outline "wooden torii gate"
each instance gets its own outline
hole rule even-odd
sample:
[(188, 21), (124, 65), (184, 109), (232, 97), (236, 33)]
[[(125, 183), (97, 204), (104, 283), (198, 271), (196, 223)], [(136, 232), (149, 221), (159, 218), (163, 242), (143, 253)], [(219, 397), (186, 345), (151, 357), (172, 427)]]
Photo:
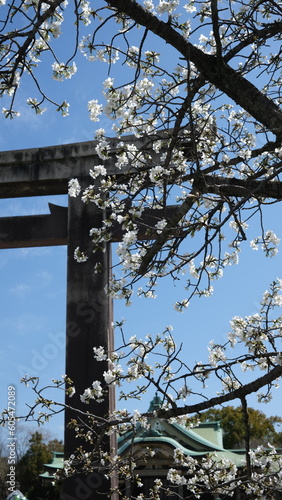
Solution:
[[(89, 260), (81, 265), (74, 260), (74, 251), (78, 246), (84, 250), (90, 247), (89, 230), (93, 227), (101, 227), (104, 213), (92, 203), (85, 204), (78, 198), (69, 198), (68, 208), (50, 205), (51, 214), (0, 218), (0, 249), (12, 248), (63, 245), (67, 245), (67, 294), (66, 317), (66, 365), (65, 372), (74, 382), (76, 393), (70, 400), (66, 395), (66, 403), (78, 409), (87, 410), (102, 417), (114, 409), (115, 401), (114, 390), (109, 391), (109, 396), (101, 403), (90, 402), (87, 406), (80, 401), (80, 395), (90, 386), (95, 378), (103, 381), (103, 372), (107, 368), (103, 362), (96, 362), (94, 373), (93, 346), (104, 346), (106, 351), (111, 351), (113, 347), (112, 320), (112, 303), (105, 291), (105, 286), (108, 282), (111, 265), (111, 251), (91, 253)], [(8, 198), (68, 194), (68, 181), (73, 178), (78, 178), (82, 185), (86, 186), (89, 181), (89, 170), (101, 162), (95, 151), (96, 143), (91, 141), (81, 143), (43, 148), (11, 151), (0, 153), (0, 198)], [(61, 500), (98, 500), (107, 498), (110, 486), (109, 481), (97, 470), (90, 474), (71, 477), (63, 481)], [(74, 416), (71, 410), (65, 410), (65, 458), (69, 457), (79, 445), (84, 443), (75, 438), (73, 431), (67, 425)], [(118, 139), (110, 139), (110, 157), (105, 163), (108, 175), (120, 175), (124, 172), (115, 167), (114, 153), (118, 150)], [(139, 151), (146, 146), (146, 139), (138, 139), (128, 135), (123, 141), (134, 142)], [(120, 241), (122, 237), (121, 227), (117, 226), (113, 232), (112, 241)], [(103, 272), (96, 274), (92, 271), (97, 263), (102, 265)], [(155, 214), (147, 211), (148, 222), (152, 224)], [(140, 225), (139, 238), (147, 238), (143, 232)], [(163, 215), (158, 210), (156, 222)]]

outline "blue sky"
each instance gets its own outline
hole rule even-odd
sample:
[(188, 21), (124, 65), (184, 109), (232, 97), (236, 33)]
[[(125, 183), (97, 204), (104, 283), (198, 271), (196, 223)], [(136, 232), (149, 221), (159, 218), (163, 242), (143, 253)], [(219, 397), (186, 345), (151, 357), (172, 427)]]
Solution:
[[(0, 407), (5, 407), (7, 386), (15, 385), (17, 389), (17, 414), (23, 414), (26, 402), (33, 403), (32, 390), (23, 388), (18, 379), (29, 370), (30, 374), (39, 376), (43, 385), (49, 383), (52, 378), (59, 378), (64, 372), (65, 299), (66, 295), (66, 247), (0, 250), (0, 324), (2, 341), (0, 347), (0, 378), (1, 382)], [(167, 325), (173, 325), (177, 343), (184, 342), (183, 352), (186, 360), (205, 361), (207, 357), (207, 346), (210, 339), (222, 341), (229, 329), (229, 320), (235, 315), (248, 315), (258, 311), (261, 296), (272, 280), (282, 276), (282, 262), (281, 253), (271, 259), (266, 259), (261, 252), (252, 252), (247, 241), (240, 257), (240, 264), (227, 269), (223, 278), (214, 284), (214, 295), (209, 298), (195, 299), (184, 314), (177, 313), (173, 308), (173, 302), (186, 297), (184, 289), (177, 289), (167, 280), (158, 287), (156, 300), (140, 299), (127, 309), (119, 302), (115, 304), (115, 319), (126, 318), (125, 329), (128, 336), (162, 332)], [(62, 118), (49, 104), (48, 111), (41, 116), (36, 116), (24, 103), (27, 98), (35, 96), (29, 80), (24, 80), (20, 88), (16, 107), (22, 114), (15, 120), (6, 120), (0, 113), (0, 150), (5, 151), (93, 140), (96, 128), (103, 127), (110, 133), (110, 122), (104, 118), (97, 124), (90, 122), (86, 103), (91, 99), (102, 99), (101, 83), (107, 76), (107, 67), (101, 64), (87, 64), (82, 56), (77, 58), (78, 72), (72, 80), (62, 83), (53, 81), (47, 74), (51, 63), (45, 67), (43, 75), (45, 88), (71, 103), (70, 116)], [(48, 202), (67, 205), (67, 197), (47, 197), (26, 199), (0, 200), (0, 216), (48, 213)], [(253, 398), (250, 404), (270, 415), (281, 415), (281, 389), (277, 389), (272, 402), (267, 405), (259, 405)], [(265, 229), (272, 229), (282, 238), (280, 208), (268, 207)], [(59, 418), (47, 426), (58, 438), (63, 436), (63, 419)], [(260, 234), (258, 226), (250, 230), (250, 239)], [(151, 394), (140, 405), (140, 409), (147, 409)], [(125, 404), (132, 409), (137, 405)], [(4, 99), (1, 106), (7, 106)]]

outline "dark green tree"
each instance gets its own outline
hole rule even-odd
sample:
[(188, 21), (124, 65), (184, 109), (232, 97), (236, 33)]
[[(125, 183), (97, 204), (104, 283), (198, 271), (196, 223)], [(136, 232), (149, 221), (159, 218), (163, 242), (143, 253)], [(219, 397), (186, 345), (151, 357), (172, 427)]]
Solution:
[[(201, 421), (220, 421), (223, 432), (223, 439), (224, 447), (228, 449), (244, 448), (245, 442), (246, 429), (244, 423), (244, 416), (241, 407), (226, 406), (221, 408), (213, 408), (207, 411), (201, 413), (200, 417)], [(250, 440), (250, 446), (255, 447), (259, 445), (263, 445), (267, 446), (270, 443), (276, 446), (281, 446), (282, 442), (282, 433), (277, 431), (275, 424), (279, 424), (282, 420), (280, 417), (268, 417), (262, 412), (252, 408), (248, 408), (248, 413)]]
[(53, 457), (52, 450), (60, 451), (64, 448), (62, 442), (55, 439), (49, 441), (45, 444), (43, 435), (39, 432), (34, 432), (29, 441), (29, 448), (18, 464), (18, 475), (21, 491), (27, 496), (29, 500), (45, 500), (49, 499), (55, 500), (56, 496), (53, 486), (45, 483), (39, 475), (44, 472), (44, 464), (51, 462)]

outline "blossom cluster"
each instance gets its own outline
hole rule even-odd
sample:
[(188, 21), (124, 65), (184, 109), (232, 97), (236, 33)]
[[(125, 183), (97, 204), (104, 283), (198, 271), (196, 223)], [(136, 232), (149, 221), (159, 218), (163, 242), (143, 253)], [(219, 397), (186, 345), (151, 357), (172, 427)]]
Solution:
[(196, 498), (200, 498), (206, 492), (212, 491), (214, 494), (233, 495), (236, 487), (238, 470), (235, 464), (230, 460), (226, 458), (221, 458), (215, 453), (211, 453), (202, 458), (201, 462), (189, 455), (185, 455), (181, 449), (175, 449), (174, 454), (174, 460), (175, 464), (178, 468), (172, 468), (168, 471), (167, 478), (172, 484), (181, 485), (185, 485), (194, 494)]
[(70, 79), (77, 71), (77, 67), (74, 61), (71, 65), (66, 65), (63, 63), (54, 62), (52, 65), (53, 73), (53, 78), (56, 80), (61, 81), (64, 79), (62, 78)]
[(104, 400), (104, 396), (102, 387), (100, 382), (96, 380), (92, 383), (92, 387), (85, 389), (83, 394), (79, 397), (83, 403), (88, 403), (92, 399), (96, 400), (97, 402), (101, 402)]
[(276, 234), (271, 230), (267, 230), (265, 234), (252, 240), (250, 243), (252, 249), (257, 250), (259, 249), (259, 244), (266, 255), (271, 257), (275, 256), (278, 252), (278, 246), (280, 242), (280, 238), (278, 238)]

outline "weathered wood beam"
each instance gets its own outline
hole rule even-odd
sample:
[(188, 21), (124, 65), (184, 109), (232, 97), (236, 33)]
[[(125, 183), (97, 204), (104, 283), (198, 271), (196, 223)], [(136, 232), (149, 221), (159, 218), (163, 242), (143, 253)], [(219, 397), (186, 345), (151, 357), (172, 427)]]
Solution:
[[(59, 206), (49, 203), (50, 214), (27, 216), (20, 216), (0, 218), (0, 249), (38, 247), (47, 246), (68, 245), (68, 232), (67, 228), (68, 212), (68, 208)], [(165, 209), (157, 210), (145, 209), (142, 217), (136, 220), (138, 227), (138, 240), (155, 239), (157, 234), (154, 228), (158, 221), (164, 218), (168, 220), (173, 216), (177, 209), (177, 206), (169, 206)], [(121, 241), (125, 232), (120, 224), (114, 223), (111, 229), (111, 242), (117, 242)], [(93, 219), (93, 226), (96, 224)]]
[(0, 218), (0, 249), (36, 247), (48, 246), (67, 245), (67, 207), (61, 207), (49, 203), (50, 214)]
[[(31, 149), (0, 152), (0, 198), (7, 198), (61, 194), (67, 193), (69, 179), (76, 177), (84, 177), (88, 175), (90, 169), (94, 166), (102, 163), (96, 151), (97, 141), (88, 141), (79, 143)], [(109, 152), (109, 158), (103, 162), (109, 175), (119, 175), (130, 170), (130, 165), (122, 170), (118, 169), (115, 165), (114, 154), (120, 149), (119, 144), (121, 139), (111, 138), (107, 141), (110, 147)], [(157, 135), (137, 139), (132, 135), (121, 138), (123, 143), (134, 143), (138, 151), (143, 150), (150, 150), (150, 154), (156, 157), (156, 153), (152, 152), (150, 147), (153, 142), (160, 138), (164, 138), (164, 133)]]
[(90, 168), (95, 164), (96, 154), (94, 141), (89, 142), (58, 146), (4, 152), (0, 153), (0, 176), (1, 180), (0, 189), (0, 198), (6, 198), (63, 194), (67, 194), (68, 186), (68, 180), (74, 177), (88, 174)]

